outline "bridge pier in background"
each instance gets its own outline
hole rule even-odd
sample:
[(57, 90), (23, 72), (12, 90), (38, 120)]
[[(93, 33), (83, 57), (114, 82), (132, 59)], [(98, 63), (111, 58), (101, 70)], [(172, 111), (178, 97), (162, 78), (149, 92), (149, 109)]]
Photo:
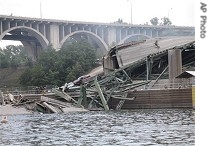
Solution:
[(22, 41), (21, 43), (23, 44), (26, 49), (28, 57), (29, 57), (33, 60), (31, 61), (35, 61), (37, 58), (42, 49), (43, 48), (39, 45), (36, 45), (38, 44), (34, 42), (30, 42)]
[(116, 29), (112, 28), (111, 27), (108, 31), (108, 45), (110, 46), (114, 44), (112, 43), (116, 44), (117, 43), (116, 40)]
[(60, 46), (60, 42), (59, 37), (60, 39), (59, 34), (59, 25), (53, 24), (51, 25), (50, 26), (49, 35), (50, 33), (48, 40), (49, 38), (49, 43), (52, 44), (53, 48), (57, 50), (58, 50)]

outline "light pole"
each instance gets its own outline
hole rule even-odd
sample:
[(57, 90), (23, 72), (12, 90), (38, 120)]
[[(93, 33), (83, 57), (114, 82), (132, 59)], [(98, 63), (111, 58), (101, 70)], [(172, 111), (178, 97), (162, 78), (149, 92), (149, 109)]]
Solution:
[(132, 23), (132, 0), (128, 0), (126, 1), (130, 1), (130, 11), (131, 17), (130, 15), (131, 19), (131, 25)]
[(40, 0), (40, 18), (42, 18), (42, 0)]
[(172, 11), (172, 8), (168, 9), (168, 20), (169, 18), (169, 13), (171, 9)]

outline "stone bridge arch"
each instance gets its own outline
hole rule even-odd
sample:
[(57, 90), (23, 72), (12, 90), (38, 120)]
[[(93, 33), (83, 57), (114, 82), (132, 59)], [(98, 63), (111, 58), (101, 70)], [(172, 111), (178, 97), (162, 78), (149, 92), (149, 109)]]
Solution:
[(83, 34), (88, 36), (92, 38), (99, 47), (99, 48), (103, 49), (102, 52), (106, 53), (109, 49), (109, 48), (103, 39), (101, 38), (97, 35), (89, 31), (85, 31), (84, 30), (80, 31), (76, 31), (71, 33), (64, 37), (60, 43), (60, 48), (61, 48), (66, 40), (70, 37), (74, 36), (76, 34)]
[[(26, 48), (28, 56), (31, 58), (33, 59), (31, 60), (36, 60), (37, 57), (39, 53), (43, 48), (47, 48), (48, 44), (49, 46), (49, 41), (38, 31), (37, 30), (30, 27), (24, 26), (16, 26), (18, 27), (13, 27), (6, 30), (7, 31), (2, 32), (0, 36), (0, 40), (4, 40), (2, 39), (9, 33), (13, 34), (12, 35), (16, 34), (15, 32), (11, 32), (15, 30), (20, 30), (20, 32), (26, 32), (30, 34), (30, 36), (31, 36), (37, 39), (38, 43), (40, 43), (41, 46), (37, 46), (37, 44), (33, 42), (31, 42), (27, 40), (22, 39), (18, 40), (23, 44), (23, 46)], [(27, 33), (26, 38), (27, 36), (29, 37)]]
[(152, 37), (147, 35), (141, 34), (131, 34), (133, 35), (129, 35), (127, 36), (118, 43), (118, 45), (121, 44), (125, 43), (126, 41), (132, 38), (137, 37), (141, 37), (143, 39), (151, 39)]
[(2, 40), (6, 34), (14, 30), (22, 29), (21, 30), (21, 31), (25, 31), (29, 33), (33, 36), (38, 40), (42, 47), (42, 48), (46, 48), (48, 46), (49, 42), (40, 32), (30, 27), (24, 26), (16, 26), (18, 27), (13, 27), (9, 29), (5, 30), (7, 31), (2, 32), (2, 34), (0, 36), (0, 40)]

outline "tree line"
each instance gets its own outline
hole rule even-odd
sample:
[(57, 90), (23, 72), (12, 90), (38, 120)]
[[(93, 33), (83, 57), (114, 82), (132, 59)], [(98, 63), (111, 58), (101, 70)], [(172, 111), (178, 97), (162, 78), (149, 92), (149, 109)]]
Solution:
[(15, 68), (23, 66), (31, 66), (32, 64), (32, 60), (29, 56), (28, 58), (25, 48), (21, 45), (16, 46), (12, 45), (9, 45), (8, 47), (7, 45), (5, 49), (1, 48), (0, 49), (0, 68), (7, 68), (12, 67), (10, 68)]
[[(172, 24), (171, 20), (167, 17), (164, 17), (160, 19), (156, 17), (155, 17), (151, 19), (150, 20), (151, 25), (172, 25)], [(119, 18), (118, 19), (118, 20), (113, 23), (124, 24), (128, 24), (128, 23), (123, 21), (123, 19)], [(149, 23), (147, 22), (143, 25), (149, 25)]]
[(78, 42), (73, 42), (63, 46), (58, 52), (50, 46), (44, 49), (38, 56), (36, 62), (30, 64), (29, 58), (27, 57), (25, 49), (23, 46), (9, 46), (5, 49), (1, 49), (0, 57), (1, 61), (1, 68), (17, 66), (16, 67), (20, 66), (18, 65), (27, 66), (26, 70), (19, 79), (21, 85), (26, 86), (36, 86), (55, 85), (60, 86), (66, 83), (66, 82), (70, 82), (85, 74), (97, 66), (96, 59), (97, 59), (96, 55), (96, 51), (86, 40), (82, 40)]

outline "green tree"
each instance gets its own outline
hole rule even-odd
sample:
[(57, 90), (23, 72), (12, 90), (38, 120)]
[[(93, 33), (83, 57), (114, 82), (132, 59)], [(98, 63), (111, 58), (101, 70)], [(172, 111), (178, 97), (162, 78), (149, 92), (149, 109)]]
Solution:
[(160, 23), (158, 21), (160, 20), (156, 17), (155, 17), (151, 19), (150, 22), (152, 25), (158, 25)]
[(27, 86), (30, 86), (32, 84), (30, 83), (32, 76), (32, 70), (31, 69), (27, 69), (20, 77), (19, 80), (20, 84)]
[[(95, 68), (97, 64), (95, 63), (96, 59), (96, 52), (86, 40), (80, 40), (82, 41), (68, 43), (61, 48), (60, 51), (56, 51), (53, 48), (49, 47), (42, 52), (38, 58), (36, 64), (23, 75), (20, 80), (22, 85), (32, 85), (36, 86), (47, 85), (55, 85), (60, 86), (67, 82), (70, 82), (74, 80), (80, 76), (85, 74), (91, 70), (91, 69)], [(27, 78), (27, 83), (25, 78), (25, 77)]]
[(118, 19), (118, 20), (113, 23), (124, 24), (129, 24), (127, 22), (123, 22), (123, 19), (119, 18)]
[(10, 60), (11, 64), (10, 62), (12, 68), (16, 68), (20, 66), (21, 66), (21, 59), (18, 55), (15, 55), (11, 56), (11, 62)]
[(5, 55), (0, 54), (0, 67), (3, 68), (8, 68), (10, 66), (10, 62), (7, 56)]
[(161, 17), (162, 23), (160, 24), (165, 25), (172, 25), (172, 23), (170, 19), (166, 17), (162, 18)]
[(0, 52), (0, 67), (3, 68), (7, 68), (9, 67), (16, 68), (20, 66), (26, 66), (24, 65), (29, 64), (28, 62), (29, 58), (26, 53), (26, 52), (25, 48), (21, 45), (17, 46), (11, 45), (7, 45), (5, 49), (1, 49)]

